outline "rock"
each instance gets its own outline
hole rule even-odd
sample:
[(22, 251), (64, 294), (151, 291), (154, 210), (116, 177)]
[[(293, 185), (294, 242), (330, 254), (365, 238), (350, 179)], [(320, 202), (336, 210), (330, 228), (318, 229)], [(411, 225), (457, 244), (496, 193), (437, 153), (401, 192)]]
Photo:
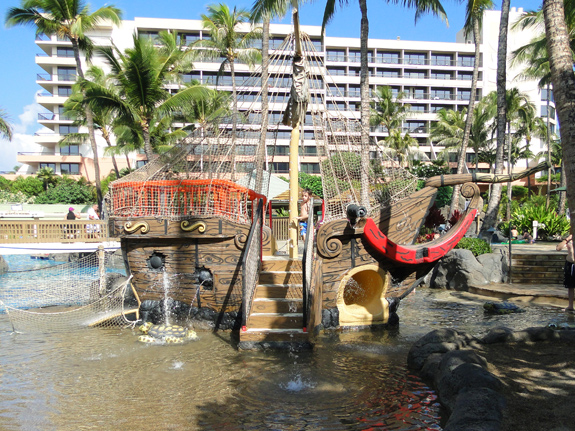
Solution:
[(471, 251), (463, 249), (454, 249), (447, 253), (437, 264), (432, 272), (432, 276), (430, 280), (429, 286), (433, 288), (440, 288), (466, 291), (470, 285), (484, 285), (490, 283), (484, 275), (485, 268), (480, 264)]
[(484, 254), (477, 257), (477, 261), (484, 267), (482, 272), (488, 283), (502, 283), (506, 281), (509, 270), (508, 259), (508, 249), (502, 249), (500, 248), (493, 252)]
[(444, 428), (444, 431), (499, 431), (501, 428), (501, 423), (503, 419), (503, 410), (505, 406), (505, 400), (501, 394), (491, 389), (484, 387), (462, 390), (458, 396), (453, 407), (453, 412), (449, 418)]
[(494, 391), (499, 391), (502, 386), (501, 382), (493, 375), (479, 365), (472, 363), (464, 363), (456, 368), (450, 373), (443, 374), (439, 379), (437, 386), (440, 402), (450, 412), (453, 412), (458, 395), (464, 390), (483, 388), (488, 388)]
[(454, 370), (459, 366), (465, 363), (471, 363), (476, 364), (486, 369), (488, 364), (486, 360), (475, 352), (474, 350), (458, 350), (454, 351), (451, 351), (444, 354), (441, 361), (439, 366), (439, 370), (440, 374), (450, 373)]
[(480, 341), (485, 344), (489, 344), (500, 343), (508, 341), (513, 333), (512, 329), (505, 327), (498, 327), (490, 330)]
[(439, 365), (441, 360), (444, 355), (440, 353), (433, 353), (428, 356), (419, 372), (419, 376), (425, 381), (429, 382), (433, 382), (438, 374), (439, 369)]
[(432, 331), (421, 338), (413, 345), (408, 354), (407, 364), (410, 369), (420, 371), (428, 357), (432, 354), (437, 353), (444, 353), (452, 350), (456, 350), (465, 347), (467, 343), (466, 335), (450, 329), (441, 329)]
[(519, 342), (527, 342), (544, 341), (552, 339), (558, 339), (559, 337), (557, 333), (553, 329), (546, 327), (535, 327), (531, 328), (528, 328), (522, 331), (517, 331), (512, 333), (510, 337), (510, 341)]

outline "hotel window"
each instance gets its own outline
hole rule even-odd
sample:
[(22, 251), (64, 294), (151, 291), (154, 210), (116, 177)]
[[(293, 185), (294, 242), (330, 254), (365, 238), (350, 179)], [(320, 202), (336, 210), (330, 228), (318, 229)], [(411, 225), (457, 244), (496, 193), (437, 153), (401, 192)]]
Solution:
[(281, 162), (273, 162), (272, 165), (272, 172), (275, 173), (288, 173), (289, 171), (289, 163)]
[(471, 91), (466, 89), (465, 90), (461, 89), (460, 89), (458, 90), (457, 91), (457, 99), (460, 100), (470, 100)]
[(79, 145), (70, 145), (66, 146), (60, 147), (60, 154), (63, 155), (79, 155)]
[(140, 160), (136, 161), (136, 169), (138, 169), (142, 167), (146, 164), (147, 164), (147, 160)]
[(433, 79), (451, 80), (453, 78), (453, 74), (451, 72), (439, 71), (431, 71), (430, 78)]
[(345, 76), (346, 74), (346, 68), (342, 67), (328, 67), (327, 70), (327, 72), (333, 76)]
[(78, 126), (72, 125), (59, 125), (59, 134), (62, 135), (67, 135), (71, 133), (78, 133)]
[(553, 91), (552, 90), (542, 89), (541, 92), (541, 100), (543, 101), (547, 101), (548, 99), (548, 94), (550, 97), (549, 101), (554, 101), (553, 95)]
[(197, 33), (188, 33), (178, 34), (179, 43), (183, 45), (188, 45), (193, 43), (198, 40), (200, 40), (200, 36), (199, 32)]
[(62, 163), (61, 162), (60, 167), (61, 174), (74, 175), (79, 175), (80, 171), (80, 165), (75, 163)]
[(466, 153), (466, 162), (469, 163), (474, 163), (475, 161), (475, 153)]
[(410, 111), (413, 112), (418, 112), (425, 113), (426, 111), (426, 106), (424, 105), (410, 105)]
[(426, 55), (422, 53), (410, 53), (406, 52), (404, 55), (404, 64), (420, 65), (424, 65), (426, 62)]
[(181, 77), (184, 83), (189, 83), (193, 81), (194, 80), (201, 82), (201, 76), (200, 72), (192, 72), (183, 74), (182, 75)]
[(470, 56), (460, 55), (458, 58), (458, 66), (465, 67), (473, 67), (475, 62), (475, 60), (474, 56)]
[(553, 106), (549, 106), (549, 111), (548, 111), (547, 107), (548, 109), (547, 105), (542, 105), (541, 108), (541, 117), (547, 117), (549, 112), (549, 117), (551, 118), (555, 118), (555, 109)]
[(361, 91), (360, 86), (353, 85), (349, 85), (348, 96), (349, 97), (360, 97), (361, 95)]
[(59, 86), (57, 92), (58, 96), (68, 97), (69, 96), (72, 94), (72, 87), (70, 86)]
[[(409, 98), (421, 100), (426, 98), (426, 89), (424, 88), (407, 88), (405, 89), (406, 95)], [(394, 97), (397, 97), (397, 93), (394, 93)]]
[(411, 70), (405, 70), (404, 73), (404, 77), (406, 78), (419, 79), (425, 79), (426, 77), (426, 73), (425, 71)]
[(289, 146), (268, 146), (267, 149), (267, 154), (270, 156), (285, 156), (289, 155)]
[(76, 79), (76, 68), (74, 67), (58, 67), (57, 70), (58, 80), (61, 81), (75, 81)]
[(442, 109), (446, 110), (453, 109), (453, 107), (449, 105), (431, 105), (431, 107), (430, 112), (434, 113), (439, 111)]
[(446, 66), (451, 66), (452, 64), (452, 55), (446, 54), (432, 54), (431, 57), (431, 65)]
[(399, 64), (399, 53), (395, 52), (384, 52), (378, 51), (376, 55), (376, 62), (380, 63), (389, 64)]
[(74, 56), (74, 52), (73, 48), (59, 47), (57, 49), (57, 57), (64, 57), (73, 58)]
[(434, 100), (451, 100), (452, 98), (451, 90), (447, 89), (433, 89), (432, 88), (430, 97)]
[(320, 172), (320, 168), (319, 163), (301, 163), (301, 171), (308, 174), (319, 174)]
[(426, 125), (425, 121), (407, 121), (404, 126), (407, 130), (408, 132), (413, 133), (424, 133), (426, 130)]
[(311, 42), (315, 51), (320, 52), (322, 52), (323, 51), (323, 47), (322, 40), (320, 39), (311, 39)]
[(351, 50), (350, 48), (349, 53), (349, 62), (354, 62), (359, 63), (361, 59), (361, 52), (358, 50)]
[(47, 168), (51, 169), (55, 172), (56, 171), (56, 167), (55, 163), (39, 163), (39, 169), (42, 169)]
[(138, 37), (142, 39), (149, 39), (153, 41), (155, 45), (158, 41), (158, 32), (152, 31), (139, 31)]
[(315, 146), (304, 146), (303, 149), (303, 155), (308, 156), (317, 156), (318, 154), (317, 147)]
[(337, 97), (343, 97), (343, 94), (342, 89), (333, 84), (328, 84), (327, 90), (327, 94), (328, 96)]
[[(458, 79), (461, 80), (467, 80), (471, 81), (473, 77), (473, 73), (471, 72), (458, 72)], [(478, 79), (479, 81), (479, 77), (478, 75)]]
[(342, 50), (328, 49), (327, 52), (327, 61), (340, 62), (344, 62), (346, 58), (345, 51), (346, 50)]
[(71, 118), (65, 113), (65, 109), (64, 106), (60, 106), (62, 105), (58, 106), (58, 116), (59, 120), (71, 120)]
[(272, 49), (278, 49), (283, 44), (284, 40), (284, 38), (276, 37), (274, 37), (270, 39), (269, 44), (269, 48)]

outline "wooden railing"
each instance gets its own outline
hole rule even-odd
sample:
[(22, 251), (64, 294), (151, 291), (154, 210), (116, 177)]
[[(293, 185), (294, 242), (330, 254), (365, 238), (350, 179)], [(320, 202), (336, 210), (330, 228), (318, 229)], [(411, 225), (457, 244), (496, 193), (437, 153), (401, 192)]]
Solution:
[(93, 221), (89, 220), (77, 221), (37, 220), (9, 220), (11, 221), (0, 220), (0, 243), (50, 243), (95, 242), (108, 241), (113, 239), (108, 238), (108, 231), (107, 222), (103, 221)]
[(289, 217), (273, 217), (272, 220), (272, 227), (271, 225), (272, 233), (276, 240), (287, 240), (289, 237)]

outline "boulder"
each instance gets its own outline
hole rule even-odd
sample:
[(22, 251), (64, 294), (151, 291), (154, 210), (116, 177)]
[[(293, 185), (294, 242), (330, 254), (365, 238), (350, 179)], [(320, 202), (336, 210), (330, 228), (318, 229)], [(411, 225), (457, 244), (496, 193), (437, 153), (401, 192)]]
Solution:
[(484, 285), (490, 283), (484, 274), (485, 270), (475, 257), (471, 251), (464, 249), (454, 249), (447, 253), (437, 264), (434, 268), (428, 285), (433, 288), (439, 288), (464, 291), (468, 289), (469, 285)]
[(480, 341), (485, 344), (490, 344), (506, 342), (511, 338), (513, 332), (510, 328), (504, 327), (497, 327), (491, 329)]
[(483, 274), (488, 283), (502, 283), (506, 281), (509, 272), (508, 255), (508, 249), (502, 249), (500, 248), (491, 253), (484, 254), (477, 257), (477, 261), (483, 266)]
[(472, 363), (463, 363), (452, 371), (441, 375), (438, 380), (437, 389), (441, 403), (450, 413), (454, 411), (457, 398), (464, 390), (487, 388), (497, 392), (501, 390), (502, 384), (499, 379), (478, 364)]
[(499, 393), (491, 389), (485, 387), (462, 390), (458, 396), (453, 407), (453, 412), (449, 418), (444, 428), (444, 431), (500, 431), (503, 419), (503, 411), (505, 407), (505, 401), (503, 396)]
[(457, 350), (466, 346), (469, 340), (467, 335), (451, 329), (440, 329), (432, 331), (421, 338), (413, 345), (408, 354), (407, 362), (408, 368), (418, 371), (421, 370), (429, 356), (435, 353), (444, 353), (453, 350)]

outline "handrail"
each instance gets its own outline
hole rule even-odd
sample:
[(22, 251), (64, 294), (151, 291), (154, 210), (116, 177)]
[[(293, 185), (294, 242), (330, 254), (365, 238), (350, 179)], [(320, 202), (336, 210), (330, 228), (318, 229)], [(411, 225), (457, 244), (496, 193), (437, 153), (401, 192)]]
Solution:
[(245, 243), (244, 252), (240, 261), (242, 270), (242, 331), (247, 331), (247, 321), (250, 314), (259, 273), (259, 269), (261, 261), (262, 255), (263, 210), (264, 200), (259, 198), (258, 204), (248, 236)]
[(0, 219), (0, 243), (9, 244), (36, 243), (49, 243), (98, 242), (105, 240), (109, 240), (108, 225), (106, 221), (98, 220), (78, 220), (74, 221), (58, 220), (10, 220)]
[(313, 222), (313, 198), (310, 198), (309, 211), (307, 223), (307, 232), (305, 238), (302, 259), (303, 301), (303, 329), (306, 333), (308, 325), (308, 319), (310, 314), (311, 296), (311, 281), (313, 262), (313, 247), (315, 236), (315, 230)]

